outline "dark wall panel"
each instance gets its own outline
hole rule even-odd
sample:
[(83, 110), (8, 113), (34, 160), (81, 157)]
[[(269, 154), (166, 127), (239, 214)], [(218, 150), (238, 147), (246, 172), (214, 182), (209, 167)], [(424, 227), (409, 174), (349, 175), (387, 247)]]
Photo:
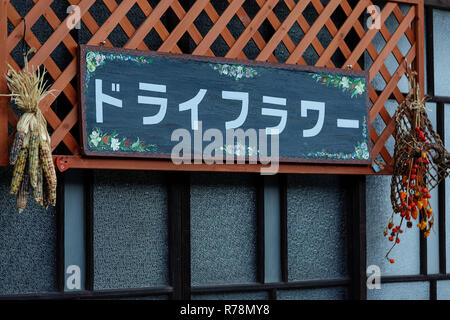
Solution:
[(241, 283), (256, 282), (256, 189), (252, 183), (253, 177), (249, 175), (197, 173), (192, 173), (191, 178), (191, 279), (193, 285)]
[(168, 285), (168, 264), (167, 191), (162, 174), (148, 172), (96, 171), (94, 179), (94, 289), (135, 288)]
[(51, 292), (57, 290), (56, 283), (56, 218), (55, 209), (51, 208), (47, 211), (37, 206), (30, 198), (25, 211), (19, 214), (16, 207), (16, 197), (9, 194), (10, 182), (12, 175), (12, 168), (0, 168), (0, 294), (18, 294), (40, 292)]
[(349, 275), (347, 262), (348, 252), (348, 241), (347, 236), (349, 231), (345, 209), (345, 191), (339, 176), (330, 176), (292, 175), (288, 177), (288, 268), (290, 281), (312, 279), (342, 278)]

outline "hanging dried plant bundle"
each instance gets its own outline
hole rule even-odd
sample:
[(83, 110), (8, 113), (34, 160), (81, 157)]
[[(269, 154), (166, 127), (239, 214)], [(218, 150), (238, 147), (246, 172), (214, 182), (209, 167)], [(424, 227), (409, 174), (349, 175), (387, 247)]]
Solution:
[(11, 100), (24, 112), (17, 124), (17, 131), (11, 148), (9, 161), (14, 167), (10, 190), (11, 194), (17, 195), (17, 205), (20, 213), (26, 208), (28, 193), (32, 189), (33, 197), (39, 205), (47, 207), (56, 204), (56, 173), (52, 159), (50, 145), (50, 137), (47, 130), (47, 123), (39, 108), (39, 103), (55, 90), (48, 90), (44, 77), (46, 73), (45, 69), (41, 72), (39, 68), (30, 68), (28, 64), (28, 55), (36, 50), (32, 47), (24, 57), (24, 70), (15, 71), (10, 65), (6, 76), (10, 93)]
[[(413, 221), (422, 232), (425, 239), (429, 236), (434, 224), (434, 217), (430, 202), (430, 191), (447, 177), (450, 161), (450, 156), (445, 149), (444, 145), (438, 134), (434, 130), (426, 112), (425, 103), (427, 97), (421, 97), (420, 90), (415, 78), (418, 73), (407, 71), (410, 89), (408, 94), (396, 111), (394, 117), (396, 124), (394, 156), (394, 170), (391, 183), (391, 201), (393, 209), (393, 213), (385, 229), (384, 233), (393, 244), (385, 256), (392, 264), (396, 261), (388, 256), (394, 247), (400, 242), (400, 235), (407, 229), (403, 229), (403, 224), (406, 220), (406, 228), (413, 228)], [(399, 218), (399, 223), (393, 221)]]

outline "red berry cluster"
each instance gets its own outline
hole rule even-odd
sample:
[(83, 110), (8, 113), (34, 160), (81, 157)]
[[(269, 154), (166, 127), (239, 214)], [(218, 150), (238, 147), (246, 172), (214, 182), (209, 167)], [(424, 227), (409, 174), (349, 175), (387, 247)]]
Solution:
[[(401, 242), (399, 236), (404, 231), (401, 227), (405, 219), (407, 228), (411, 228), (412, 224), (411, 219), (418, 220), (418, 226), (420, 230), (424, 230), (424, 236), (426, 239), (429, 235), (434, 221), (433, 212), (430, 206), (429, 200), (431, 196), (426, 185), (429, 161), (426, 151), (412, 153), (412, 148), (408, 147), (408, 152), (412, 157), (405, 162), (402, 172), (402, 188), (398, 193), (398, 201), (400, 204), (392, 216), (384, 232), (385, 236), (390, 235), (388, 239), (393, 244), (386, 257), (392, 264), (396, 261), (393, 259), (389, 259), (389, 254), (395, 245)], [(415, 127), (415, 135), (421, 146), (425, 146), (428, 142), (424, 132), (420, 127)], [(394, 227), (394, 214), (399, 214), (401, 219), (399, 224)]]

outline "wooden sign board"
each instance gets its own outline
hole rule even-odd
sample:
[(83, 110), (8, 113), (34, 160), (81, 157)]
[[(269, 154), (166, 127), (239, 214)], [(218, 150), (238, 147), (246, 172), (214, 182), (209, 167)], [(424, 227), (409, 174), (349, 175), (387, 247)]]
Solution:
[[(353, 164), (370, 164), (370, 146), (368, 128), (368, 73), (360, 71), (318, 68), (194, 56), (90, 46), (80, 46), (80, 81), (83, 154), (87, 156), (169, 158), (178, 140), (172, 141), (174, 130), (182, 129), (189, 131), (193, 137), (200, 132), (200, 136), (210, 129), (216, 129), (226, 137), (226, 130), (253, 130), (266, 133), (269, 146), (271, 135), (278, 134), (280, 162), (314, 162)], [(192, 142), (192, 157), (200, 156), (210, 142), (201, 139), (200, 143)], [(214, 151), (226, 154), (240, 152), (236, 145), (224, 143)], [(245, 146), (242, 151), (248, 156), (261, 150)]]

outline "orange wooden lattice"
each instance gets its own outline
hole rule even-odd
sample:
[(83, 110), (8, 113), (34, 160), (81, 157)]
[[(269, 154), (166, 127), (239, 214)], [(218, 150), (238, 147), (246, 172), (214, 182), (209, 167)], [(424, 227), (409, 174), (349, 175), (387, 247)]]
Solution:
[[(149, 50), (145, 40), (151, 31), (160, 38), (161, 44), (157, 50), (162, 52), (183, 53), (181, 45), (187, 37), (190, 41), (190, 54), (214, 56), (214, 43), (220, 39), (229, 48), (223, 56), (231, 58), (249, 59), (246, 49), (250, 42), (259, 52), (253, 59), (260, 61), (278, 62), (292, 64), (308, 64), (305, 58), (305, 51), (313, 50), (318, 58), (311, 65), (335, 68), (350, 68), (369, 71), (371, 83), (377, 77), (385, 82), (383, 87), (369, 86), (370, 104), (370, 124), (377, 119), (385, 127), (379, 132), (370, 125), (370, 134), (373, 145), (372, 157), (383, 161), (386, 165), (381, 174), (391, 174), (393, 160), (387, 144), (388, 139), (393, 136), (395, 123), (386, 107), (388, 99), (401, 103), (405, 93), (400, 90), (399, 81), (405, 73), (405, 59), (418, 71), (422, 93), (424, 80), (424, 11), (423, 0), (370, 1), (332, 0), (325, 5), (319, 0), (254, 0), (260, 9), (256, 12), (247, 13), (244, 0), (224, 0), (226, 8), (218, 11), (212, 0), (196, 0), (187, 7), (182, 0), (161, 0), (153, 6), (146, 0), (130, 0), (118, 2), (114, 0), (99, 0), (110, 12), (106, 20), (99, 23), (88, 10), (95, 4), (96, 0), (67, 0), (70, 4), (79, 6), (83, 26), (92, 34), (86, 44), (112, 46), (109, 36), (120, 28), (129, 40), (123, 44), (123, 48)], [(80, 157), (80, 139), (73, 129), (78, 121), (78, 108), (77, 89), (73, 81), (77, 74), (77, 40), (66, 24), (74, 17), (67, 16), (61, 21), (52, 8), (53, 0), (33, 0), (34, 6), (22, 17), (8, 0), (0, 0), (0, 73), (5, 74), (7, 62), (16, 68), (20, 68), (12, 53), (25, 35), (26, 45), (38, 49), (30, 61), (30, 65), (44, 65), (48, 71), (52, 81), (51, 89), (57, 90), (56, 95), (47, 97), (40, 107), (49, 124), (56, 161), (61, 171), (70, 168), (95, 168), (161, 170), (223, 171), (259, 172), (260, 165), (175, 165), (167, 160), (98, 159)], [(18, 116), (8, 103), (8, 98), (0, 97), (0, 165), (7, 165), (8, 149), (12, 141)], [(280, 173), (375, 174), (370, 167), (337, 165), (280, 164)], [(380, 28), (368, 29), (366, 25), (367, 9), (372, 4), (380, 5)], [(45, 41), (39, 41), (32, 30), (37, 21), (43, 18), (54, 31)], [(60, 68), (51, 56), (58, 46), (64, 46), (70, 56), (70, 61), (64, 68)], [(145, 17), (140, 25), (134, 26), (126, 14), (137, 8)], [(69, 110), (62, 115), (57, 112), (55, 102), (61, 94), (70, 104)], [(201, 33), (196, 19), (201, 15), (206, 15), (211, 23), (209, 29)], [(238, 33), (229, 26), (232, 20), (240, 22), (242, 29)], [(261, 31), (262, 25), (270, 25), (273, 30), (268, 38)], [(305, 11), (313, 9), (317, 17), (312, 21), (305, 17)], [(276, 6), (283, 6), (288, 9), (288, 14), (283, 16), (277, 14)], [(397, 66), (396, 70), (389, 69), (385, 60), (392, 57)], [(0, 93), (7, 93), (6, 81), (3, 76), (0, 80)], [(321, 32), (327, 32), (332, 40), (325, 44), (319, 36)], [(169, 10), (175, 21), (169, 30), (166, 16)], [(301, 29), (302, 36), (299, 40), (291, 34), (293, 28)], [(276, 53), (281, 47), (289, 55), (284, 60)], [(345, 15), (338, 24), (333, 17), (338, 12)], [(353, 33), (353, 45), (345, 40)], [(407, 41), (407, 48), (398, 44)], [(334, 59), (339, 54), (341, 59)]]

